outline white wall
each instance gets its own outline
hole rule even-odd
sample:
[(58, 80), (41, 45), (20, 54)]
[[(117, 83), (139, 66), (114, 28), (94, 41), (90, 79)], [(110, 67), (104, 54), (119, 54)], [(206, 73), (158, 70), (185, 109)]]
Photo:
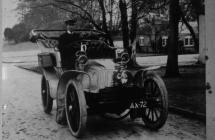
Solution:
[(119, 48), (123, 48), (123, 41), (121, 40), (119, 41), (115, 41), (113, 42), (115, 47)]
[(206, 39), (205, 36), (205, 15), (200, 15), (199, 18), (199, 62), (203, 64), (205, 64), (206, 47), (205, 40)]
[(211, 89), (206, 90), (206, 104), (207, 110), (206, 108), (207, 121), (206, 123), (207, 127), (206, 131), (207, 135), (207, 140), (214, 140), (215, 138), (215, 26), (215, 0), (206, 0), (205, 3), (205, 10), (206, 36), (206, 55), (208, 56), (208, 60), (206, 62), (206, 82), (208, 82), (211, 87)]
[(2, 81), (2, 75), (1, 77), (2, 73), (1, 61), (2, 59), (1, 58), (2, 46), (3, 42), (2, 44), (3, 41), (2, 32), (3, 34), (2, 29), (2, 1), (0, 0), (0, 140), (2, 137), (2, 103), (1, 105), (2, 101), (2, 97), (1, 99), (2, 95), (1, 97), (2, 89), (1, 91), (2, 87), (1, 89)]

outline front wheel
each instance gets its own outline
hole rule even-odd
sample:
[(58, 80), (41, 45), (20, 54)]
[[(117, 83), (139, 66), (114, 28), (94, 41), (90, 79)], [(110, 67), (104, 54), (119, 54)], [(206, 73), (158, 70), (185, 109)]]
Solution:
[(41, 90), (42, 102), (43, 108), (45, 113), (49, 114), (51, 112), (53, 104), (53, 99), (50, 95), (50, 90), (49, 83), (46, 79), (45, 76), (43, 76), (41, 82)]
[(81, 87), (80, 83), (70, 80), (67, 85), (66, 90), (66, 96), (65, 100), (66, 106), (65, 106), (67, 122), (71, 133), (72, 133), (73, 136), (77, 137), (81, 137), (85, 129), (86, 125), (87, 115), (86, 102), (83, 90)]
[(144, 81), (144, 92), (147, 104), (146, 103), (146, 107), (144, 110), (142, 118), (147, 128), (151, 129), (152, 130), (156, 130), (162, 127), (165, 123), (167, 119), (168, 113), (168, 97), (166, 87), (162, 79), (157, 75), (153, 73), (149, 73), (146, 75), (146, 79)]

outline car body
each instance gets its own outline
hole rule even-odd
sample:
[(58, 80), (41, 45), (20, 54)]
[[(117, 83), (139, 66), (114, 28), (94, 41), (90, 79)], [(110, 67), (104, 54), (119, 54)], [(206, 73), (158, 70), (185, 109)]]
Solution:
[[(148, 68), (140, 67), (141, 66), (135, 67), (129, 66), (132, 57), (125, 51), (114, 47), (109, 40), (107, 34), (94, 30), (74, 30), (73, 32), (83, 37), (76, 41), (74, 46), (74, 40), (70, 45), (71, 47), (76, 49), (75, 53), (70, 55), (75, 55), (75, 63), (75, 67), (72, 69), (66, 69), (62, 67), (61, 61), (61, 56), (58, 47), (58, 39), (55, 37), (47, 37), (43, 32), (60, 32), (57, 30), (33, 30), (31, 34), (31, 41), (36, 42), (43, 52), (38, 55), (38, 61), (43, 73), (41, 84), (41, 92), (44, 111), (49, 114), (52, 109), (53, 100), (56, 99), (57, 107), (56, 121), (61, 124), (65, 124), (67, 123), (72, 134), (77, 137), (81, 137), (84, 131), (88, 115), (97, 114), (108, 119), (119, 120), (128, 116), (132, 119), (141, 118), (146, 126), (152, 130), (156, 130), (162, 127), (165, 123), (168, 113), (168, 100), (166, 87), (162, 79)], [(90, 38), (96, 35), (98, 37)]]

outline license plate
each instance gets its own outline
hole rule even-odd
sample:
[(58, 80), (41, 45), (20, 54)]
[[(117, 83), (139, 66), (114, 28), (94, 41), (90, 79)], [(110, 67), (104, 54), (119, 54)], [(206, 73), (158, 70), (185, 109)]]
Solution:
[(141, 101), (139, 102), (132, 102), (130, 108), (136, 108), (134, 109), (141, 108), (145, 108), (146, 106), (146, 101)]

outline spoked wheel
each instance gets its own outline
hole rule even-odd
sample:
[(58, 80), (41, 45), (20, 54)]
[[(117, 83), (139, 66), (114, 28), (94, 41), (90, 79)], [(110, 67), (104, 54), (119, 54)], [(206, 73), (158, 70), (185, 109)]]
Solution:
[(74, 137), (79, 137), (83, 134), (86, 124), (87, 117), (86, 102), (85, 98), (84, 93), (78, 82), (75, 82), (71, 80), (71, 81), (68, 82), (66, 90), (66, 100), (65, 98), (66, 104), (66, 115), (67, 121), (70, 131)]
[(168, 102), (167, 91), (165, 85), (163, 81), (159, 76), (152, 73), (150, 73), (146, 78), (146, 79), (144, 82), (144, 89), (146, 101), (147, 103), (143, 113), (143, 117), (142, 118), (146, 126), (147, 127), (152, 130), (156, 130), (160, 128), (165, 124), (168, 114)]
[(41, 88), (42, 102), (43, 108), (45, 113), (49, 114), (51, 112), (53, 104), (53, 99), (50, 95), (50, 91), (49, 84), (45, 77), (43, 75), (41, 82)]

